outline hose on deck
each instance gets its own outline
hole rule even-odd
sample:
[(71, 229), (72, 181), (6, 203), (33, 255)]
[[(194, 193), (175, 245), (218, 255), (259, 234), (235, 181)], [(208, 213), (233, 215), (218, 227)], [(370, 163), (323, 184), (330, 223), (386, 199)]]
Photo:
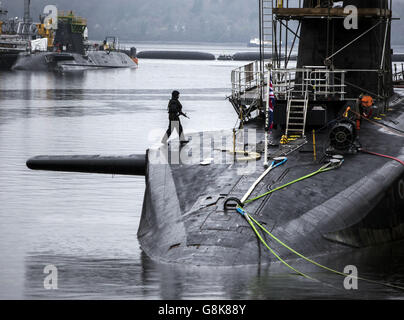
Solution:
[(369, 154), (385, 158), (393, 160), (398, 162), (402, 165), (404, 166), (404, 161), (401, 160), (395, 157), (390, 156), (374, 152), (363, 149), (359, 149), (360, 152)]

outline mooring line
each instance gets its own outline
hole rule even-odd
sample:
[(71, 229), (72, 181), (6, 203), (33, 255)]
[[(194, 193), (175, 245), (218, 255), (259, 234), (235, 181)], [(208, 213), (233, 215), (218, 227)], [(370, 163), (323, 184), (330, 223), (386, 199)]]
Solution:
[(325, 165), (318, 170), (312, 173), (285, 184), (281, 186), (271, 190), (267, 192), (252, 199), (248, 200), (247, 200), (243, 203), (246, 204), (253, 202), (269, 195), (275, 192), (285, 188), (289, 186), (302, 181), (310, 178), (320, 173), (327, 172), (338, 168), (342, 165), (343, 161), (339, 161), (341, 162), (337, 165), (331, 163), (331, 162)]
[(309, 258), (298, 252), (279, 239), (270, 232), (255, 219), (242, 208), (238, 206), (237, 210), (248, 222), (258, 237), (261, 241), (270, 251), (276, 258), (289, 268), (299, 274), (307, 278), (316, 281), (320, 281), (307, 275), (291, 266), (270, 248), (256, 229), (254, 223), (259, 227), (266, 233), (274, 240), (282, 246), (291, 252), (295, 254), (306, 261), (315, 265), (323, 269), (338, 275), (375, 284), (404, 291), (404, 287), (392, 284), (377, 281), (361, 277), (357, 277), (352, 275), (341, 272), (323, 265)]

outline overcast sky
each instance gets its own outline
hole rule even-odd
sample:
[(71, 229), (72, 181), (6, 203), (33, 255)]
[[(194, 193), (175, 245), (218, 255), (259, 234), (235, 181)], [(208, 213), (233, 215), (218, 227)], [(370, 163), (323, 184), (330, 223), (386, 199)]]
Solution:
[[(55, 4), (59, 10), (72, 10), (77, 14), (88, 19), (89, 35), (90, 39), (102, 40), (106, 35), (118, 35), (122, 40), (135, 41), (148, 41), (225, 42), (248, 42), (251, 38), (258, 37), (258, 0), (31, 0), (31, 15), (36, 22), (45, 5), (50, 4)], [(9, 17), (22, 16), (24, 0), (2, 0), (3, 7), (9, 10)], [(404, 21), (394, 21), (392, 37), (395, 43), (404, 44)], [(404, 17), (404, 0), (393, 0), (394, 17)], [(290, 0), (290, 4), (295, 3), (299, 0)]]

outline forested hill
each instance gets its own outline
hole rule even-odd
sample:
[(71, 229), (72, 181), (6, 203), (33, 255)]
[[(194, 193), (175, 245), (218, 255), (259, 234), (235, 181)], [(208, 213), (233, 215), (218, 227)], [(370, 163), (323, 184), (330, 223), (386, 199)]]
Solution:
[[(117, 35), (123, 40), (146, 41), (222, 42), (247, 42), (250, 38), (258, 36), (258, 0), (51, 0), (31, 0), (31, 15), (36, 20), (46, 4), (54, 4), (61, 10), (72, 10), (77, 14), (88, 19), (89, 32), (90, 39), (102, 39), (107, 35)], [(2, 0), (3, 7), (9, 10), (9, 17), (23, 16), (23, 0)], [(397, 44), (404, 44), (404, 21), (394, 21), (393, 42)], [(394, 17), (404, 17), (404, 0), (394, 0)]]
[[(122, 39), (138, 41), (155, 41), (162, 40), (171, 41), (224, 42), (245, 42), (254, 36), (258, 35), (257, 19), (258, 11), (255, 1), (247, 0), (51, 0), (31, 0), (31, 7), (32, 17), (37, 18), (46, 4), (54, 4), (61, 10), (72, 10), (77, 14), (88, 19), (89, 35), (91, 39), (102, 39), (106, 35), (117, 35)], [(9, 17), (23, 15), (23, 0), (3, 0), (3, 6), (9, 10)]]

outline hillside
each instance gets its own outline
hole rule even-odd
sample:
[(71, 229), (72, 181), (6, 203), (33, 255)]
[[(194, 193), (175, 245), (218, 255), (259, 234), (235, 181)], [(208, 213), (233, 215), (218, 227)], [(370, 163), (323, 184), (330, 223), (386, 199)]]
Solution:
[[(43, 10), (44, 6), (51, 3), (56, 5), (61, 10), (72, 10), (77, 14), (87, 18), (91, 39), (103, 39), (105, 35), (118, 35), (122, 40), (141, 41), (232, 42), (247, 42), (252, 37), (258, 36), (258, 0), (151, 0), (147, 1), (141, 0), (89, 0), (85, 1), (79, 0), (55, 0), (51, 2), (47, 0), (32, 0), (31, 11), (35, 20)], [(23, 15), (23, 0), (3, 0), (3, 7), (8, 8), (10, 17)], [(404, 44), (404, 35), (401, 31), (404, 27), (404, 21), (394, 21), (393, 42), (397, 44)], [(404, 16), (404, 0), (394, 0), (395, 17)]]

